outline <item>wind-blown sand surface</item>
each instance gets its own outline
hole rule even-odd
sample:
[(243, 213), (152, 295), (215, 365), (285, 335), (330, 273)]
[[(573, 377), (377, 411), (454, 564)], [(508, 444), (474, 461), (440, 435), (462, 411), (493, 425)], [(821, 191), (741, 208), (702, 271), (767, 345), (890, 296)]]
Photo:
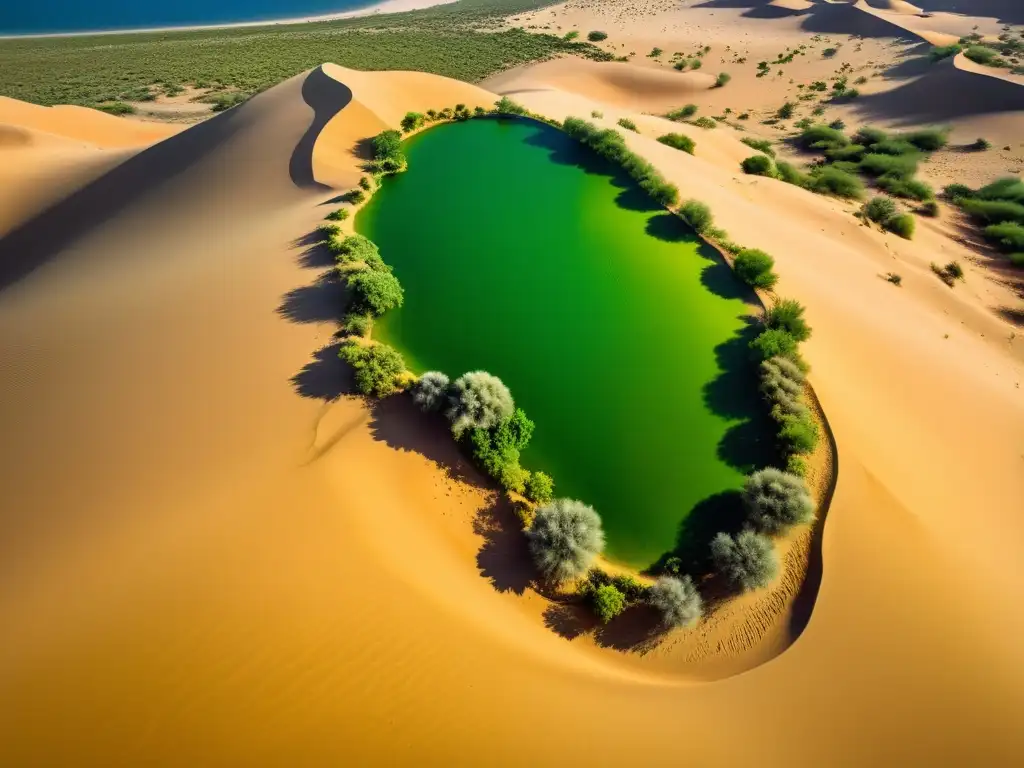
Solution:
[[(839, 475), (820, 550), (824, 570), (810, 622), (795, 643), (777, 628), (750, 646), (692, 650), (683, 632), (641, 658), (585, 636), (568, 642), (543, 625), (544, 600), (529, 589), (503, 511), (446, 439), (399, 398), (372, 407), (342, 394), (349, 387), (332, 345), (341, 290), (325, 278), (330, 264), (307, 238), (337, 194), (357, 180), (365, 139), (412, 110), (494, 102), (486, 89), (420, 73), (362, 73), (326, 65), (137, 153), (0, 240), (0, 421), (4, 432), (0, 480), (6, 502), (0, 517), (0, 763), (7, 765), (108, 765), (563, 764), (569, 760), (599, 764), (1011, 765), (1023, 745), (1024, 671), (1019, 644), (1024, 578), (1022, 344), (997, 310), (1021, 307), (1011, 288), (969, 263), (967, 281), (952, 292), (929, 273), (928, 262), (969, 257), (937, 222), (909, 243), (860, 226), (846, 204), (737, 171), (746, 149), (731, 130), (703, 131), (642, 114), (631, 93), (663, 98), (662, 77), (639, 72), (635, 89), (609, 64), (559, 62), (512, 74), (499, 90), (554, 118), (602, 109), (606, 125), (628, 114), (641, 130), (626, 139), (684, 191), (709, 203), (733, 239), (775, 254), (782, 293), (804, 302), (815, 333), (806, 346), (814, 383), (839, 447)], [(693, 157), (654, 142), (669, 124), (699, 142)], [(693, 666), (700, 653), (718, 655), (713, 670)], [(901, 290), (879, 279), (888, 270), (904, 275)]]

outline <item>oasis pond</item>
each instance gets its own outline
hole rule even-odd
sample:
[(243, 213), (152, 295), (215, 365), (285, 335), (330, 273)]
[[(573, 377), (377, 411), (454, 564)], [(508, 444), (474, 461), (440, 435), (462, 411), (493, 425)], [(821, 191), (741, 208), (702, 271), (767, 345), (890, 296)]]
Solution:
[(378, 320), (373, 335), (399, 349), (414, 371), (441, 370), (453, 378), (479, 368), (501, 377), (538, 428), (521, 461), (527, 469), (546, 471), (555, 479), (556, 495), (577, 498), (595, 507), (603, 519), (610, 559), (643, 569), (670, 551), (731, 527), (745, 474), (774, 460), (774, 429), (758, 396), (756, 371), (747, 346), (754, 333), (748, 291), (715, 252), (701, 244), (681, 220), (654, 204), (623, 172), (554, 128), (528, 120), (486, 118), (432, 128), (406, 141), (409, 170), (388, 179), (356, 218), (356, 230), (375, 241), (405, 288), (405, 305)]

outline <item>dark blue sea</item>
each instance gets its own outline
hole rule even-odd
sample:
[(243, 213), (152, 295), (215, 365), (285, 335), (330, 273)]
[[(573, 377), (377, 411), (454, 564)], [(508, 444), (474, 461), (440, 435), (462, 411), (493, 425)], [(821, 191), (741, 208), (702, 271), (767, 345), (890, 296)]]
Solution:
[(375, 5), (377, 0), (52, 0), (0, 0), (0, 35), (95, 31), (220, 24), (283, 19), (327, 14)]

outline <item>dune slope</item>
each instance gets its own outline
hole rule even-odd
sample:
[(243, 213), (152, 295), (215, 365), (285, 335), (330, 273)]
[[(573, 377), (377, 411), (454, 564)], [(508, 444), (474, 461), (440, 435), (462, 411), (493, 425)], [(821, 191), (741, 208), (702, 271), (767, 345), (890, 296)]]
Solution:
[[(823, 542), (824, 569), (818, 604), (800, 641), (774, 661), (728, 680), (703, 685), (566, 642), (522, 609), (514, 588), (499, 594), (473, 561), (484, 540), (472, 520), (494, 503), (485, 492), (439, 469), (459, 460), (400, 406), (372, 407), (342, 395), (348, 385), (330, 347), (340, 295), (307, 237), (340, 185), (356, 179), (361, 141), (406, 111), (494, 98), (481, 89), (423, 75), (355, 73), (325, 66), (132, 157), (0, 242), (0, 316), (0, 343), (9, 355), (0, 372), (4, 509), (0, 516), (0, 712), (0, 764), (327, 765), (354, 763), (657, 764), (687, 760), (707, 765), (1007, 764), (1019, 753), (1024, 682), (1016, 636), (1022, 594), (1019, 437), (1024, 431), (1018, 348), (956, 324), (989, 321), (927, 287), (925, 267), (911, 268), (902, 293), (877, 278), (887, 252), (881, 235), (858, 228), (835, 204), (765, 180), (747, 180), (715, 163), (733, 149), (691, 158), (637, 134), (628, 139), (688, 193), (707, 198), (735, 239), (776, 253), (784, 291), (805, 301), (815, 333), (809, 348), (814, 383), (835, 430), (842, 468)], [(521, 99), (555, 117), (594, 99), (520, 81)]]

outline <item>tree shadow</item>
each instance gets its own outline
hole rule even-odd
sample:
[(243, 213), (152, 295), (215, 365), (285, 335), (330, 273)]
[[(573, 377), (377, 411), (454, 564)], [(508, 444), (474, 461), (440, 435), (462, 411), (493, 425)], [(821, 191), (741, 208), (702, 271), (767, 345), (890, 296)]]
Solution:
[(665, 632), (661, 614), (650, 605), (639, 603), (629, 607), (621, 614), (605, 625), (599, 625), (595, 633), (595, 640), (599, 646), (625, 652), (645, 654), (657, 647), (664, 640)]
[(1024, 328), (1024, 309), (1008, 307), (1001, 307), (997, 309), (997, 314), (1005, 320), (1016, 327), (1020, 328)]
[(681, 217), (669, 212), (663, 212), (648, 218), (645, 228), (646, 234), (667, 243), (691, 242), (697, 240), (695, 233)]
[(303, 367), (291, 380), (294, 389), (300, 396), (329, 402), (337, 400), (343, 395), (356, 395), (352, 368), (338, 357), (340, 343), (333, 343), (318, 350), (314, 355), (314, 359)]
[(303, 250), (299, 257), (299, 263), (301, 267), (311, 269), (322, 269), (335, 266), (335, 257), (326, 246), (326, 241), (318, 240)]
[(578, 604), (553, 603), (546, 608), (543, 614), (543, 619), (545, 627), (566, 639), (571, 640), (596, 629), (599, 625), (599, 621), (592, 611), (586, 606)]
[(709, 262), (702, 272), (700, 277), (702, 285), (712, 293), (724, 299), (738, 299), (752, 307), (761, 308), (756, 295), (750, 287), (741, 281), (719, 251), (710, 245), (702, 241), (698, 251), (699, 255)]
[(331, 273), (325, 273), (313, 284), (296, 288), (285, 294), (277, 310), (278, 314), (288, 321), (301, 324), (339, 321), (349, 301), (349, 293), (344, 283)]
[(536, 571), (528, 549), (527, 539), (523, 534), (522, 525), (514, 510), (513, 503), (503, 494), (497, 494), (495, 502), (479, 512), (473, 524), (474, 533), (482, 536), (485, 540), (477, 556), (477, 565), (481, 575), (488, 579), (497, 592), (511, 592), (521, 596), (534, 582)]

